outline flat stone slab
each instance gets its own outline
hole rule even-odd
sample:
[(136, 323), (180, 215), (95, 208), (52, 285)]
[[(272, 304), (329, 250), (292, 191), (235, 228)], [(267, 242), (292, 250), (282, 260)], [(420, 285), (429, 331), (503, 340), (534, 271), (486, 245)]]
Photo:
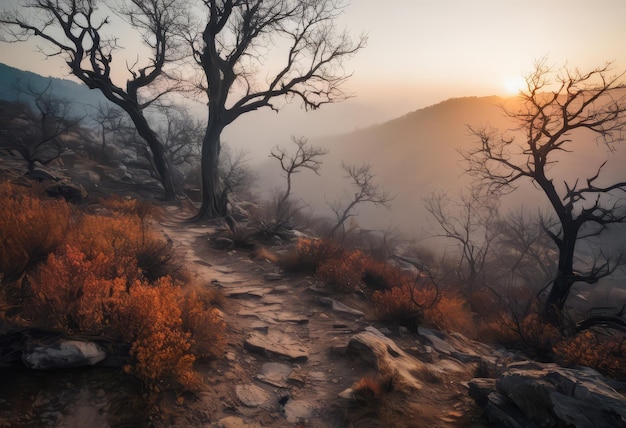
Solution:
[(236, 386), (235, 391), (237, 396), (239, 400), (244, 406), (249, 407), (263, 407), (268, 408), (271, 398), (269, 394), (265, 390), (258, 386), (251, 384), (242, 384)]
[(246, 287), (242, 287), (238, 288), (232, 287), (223, 290), (224, 295), (229, 298), (238, 299), (260, 299), (264, 297), (264, 291), (262, 288), (252, 287), (253, 288)]
[(284, 323), (299, 324), (306, 324), (310, 321), (307, 317), (289, 312), (284, 310), (282, 305), (278, 304), (261, 305), (256, 304), (252, 305), (247, 305), (249, 308), (240, 310), (236, 315), (243, 317), (253, 317), (270, 324)]
[(352, 315), (359, 317), (364, 316), (363, 312), (352, 308), (334, 299), (327, 297), (319, 297), (318, 302), (322, 305), (330, 308), (336, 312)]
[(302, 420), (308, 419), (312, 416), (315, 409), (315, 405), (309, 401), (301, 400), (290, 400), (285, 403), (283, 410), (285, 417), (289, 423), (296, 423)]
[(298, 340), (290, 336), (277, 332), (272, 332), (266, 335), (254, 333), (244, 341), (244, 348), (248, 351), (275, 357), (293, 362), (307, 362), (309, 354), (302, 343)]
[(279, 388), (287, 388), (288, 386), (287, 381), (289, 376), (292, 371), (292, 367), (288, 364), (271, 362), (262, 365), (260, 374), (256, 375), (256, 379), (260, 381)]

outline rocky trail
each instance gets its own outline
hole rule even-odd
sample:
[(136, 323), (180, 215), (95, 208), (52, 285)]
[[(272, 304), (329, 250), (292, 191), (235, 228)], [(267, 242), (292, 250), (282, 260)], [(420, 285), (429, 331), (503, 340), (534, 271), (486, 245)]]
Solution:
[[(381, 330), (399, 341), (415, 355), (431, 363), (422, 362), (404, 351), (374, 327), (356, 300), (347, 305), (324, 293), (312, 278), (282, 273), (277, 266), (265, 260), (251, 260), (249, 252), (233, 249), (229, 251), (213, 249), (208, 240), (216, 226), (180, 222), (183, 216), (172, 209), (174, 220), (162, 223), (163, 231), (175, 244), (199, 284), (220, 288), (226, 299), (222, 308), (228, 327), (228, 348), (224, 358), (211, 364), (206, 373), (207, 383), (198, 400), (187, 403), (189, 413), (180, 412), (180, 426), (199, 422), (218, 427), (339, 427), (357, 421), (355, 426), (388, 426), (378, 424), (367, 409), (354, 409), (349, 388), (362, 377), (376, 377), (382, 368), (402, 373), (404, 388), (419, 396), (420, 400), (404, 399), (411, 408), (398, 411), (398, 416), (421, 413), (422, 421), (417, 425), (408, 419), (404, 426), (468, 426), (473, 421), (481, 426), (480, 411), (468, 395), (466, 382), (474, 376), (475, 366), (468, 366), (455, 359), (445, 359), (431, 346), (422, 343), (431, 343), (428, 339), (404, 332), (395, 334), (386, 328)], [(475, 354), (475, 364), (481, 359)]]

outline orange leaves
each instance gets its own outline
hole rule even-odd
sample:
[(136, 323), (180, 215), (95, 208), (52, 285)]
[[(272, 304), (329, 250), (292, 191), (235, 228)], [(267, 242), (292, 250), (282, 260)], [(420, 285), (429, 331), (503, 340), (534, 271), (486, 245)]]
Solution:
[(363, 284), (362, 280), (364, 273), (367, 260), (362, 252), (356, 250), (351, 252), (344, 252), (339, 256), (334, 258), (330, 258), (320, 263), (316, 271), (316, 276), (334, 290), (340, 292), (353, 292), (361, 288)]
[(82, 213), (77, 210), (71, 214), (66, 202), (44, 199), (35, 192), (5, 183), (0, 183), (0, 196), (7, 202), (0, 207), (0, 232), (2, 239), (0, 250), (0, 275), (20, 275), (28, 268), (24, 289), (29, 290), (19, 302), (21, 306), (20, 316), (33, 324), (65, 330), (71, 334), (98, 335), (129, 345), (130, 359), (126, 370), (150, 385), (195, 387), (199, 381), (193, 367), (197, 352), (202, 357), (219, 355), (225, 347), (225, 324), (218, 310), (212, 307), (212, 301), (200, 299), (196, 293), (185, 294), (181, 284), (170, 278), (174, 254), (172, 246), (149, 229), (146, 220), (154, 215), (148, 203), (118, 198), (103, 203), (112, 215)]
[(4, 274), (5, 279), (16, 279), (31, 265), (55, 249), (62, 241), (68, 226), (70, 209), (64, 200), (40, 199), (35, 190), (15, 185), (5, 181), (0, 184), (0, 230), (0, 273)]
[(577, 365), (587, 366), (595, 369), (606, 375), (617, 378), (626, 379), (626, 338), (623, 336), (611, 336), (601, 335), (592, 331), (587, 330), (571, 338), (564, 339), (559, 342), (553, 347), (553, 351), (560, 363), (566, 366)]

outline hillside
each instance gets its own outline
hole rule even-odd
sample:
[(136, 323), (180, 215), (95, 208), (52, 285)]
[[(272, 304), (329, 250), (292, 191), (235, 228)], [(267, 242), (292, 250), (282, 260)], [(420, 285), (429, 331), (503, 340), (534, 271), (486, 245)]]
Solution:
[[(485, 126), (506, 130), (512, 127), (503, 113), (501, 105), (514, 110), (515, 98), (506, 99), (494, 96), (457, 98), (409, 113), (397, 119), (349, 133), (310, 142), (329, 150), (319, 176), (307, 173), (299, 174), (294, 181), (294, 186), (299, 197), (322, 213), (328, 213), (327, 202), (340, 197), (347, 198), (351, 191), (339, 167), (342, 161), (352, 164), (371, 163), (377, 182), (395, 196), (390, 210), (364, 206), (360, 208), (358, 222), (366, 228), (383, 229), (393, 225), (409, 236), (420, 236), (428, 225), (422, 199), (434, 191), (455, 192), (470, 185), (471, 179), (465, 172), (460, 151), (471, 149), (477, 140), (470, 135), (468, 127), (478, 128)], [(626, 148), (617, 145), (615, 152), (611, 152), (601, 143), (583, 136), (577, 145), (575, 153), (566, 155), (555, 170), (557, 174), (574, 174), (584, 179), (593, 175), (602, 162), (607, 161), (603, 171), (606, 177), (621, 177), (626, 159)], [(526, 210), (535, 211), (546, 204), (545, 197), (528, 182), (523, 184), (512, 196), (504, 200), (504, 210), (522, 207)], [(269, 183), (266, 188), (284, 186), (284, 180), (276, 172), (277, 166), (270, 158), (261, 168)]]
[(19, 83), (25, 87), (31, 87), (35, 91), (43, 91), (50, 84), (54, 94), (69, 102), (73, 107), (72, 114), (81, 115), (96, 108), (101, 103), (108, 102), (102, 94), (96, 90), (91, 90), (83, 84), (71, 80), (46, 77), (27, 71), (20, 70), (0, 63), (0, 99), (8, 101), (17, 101), (19, 96), (22, 102), (32, 103), (32, 99), (24, 94), (20, 96), (16, 93), (15, 85)]

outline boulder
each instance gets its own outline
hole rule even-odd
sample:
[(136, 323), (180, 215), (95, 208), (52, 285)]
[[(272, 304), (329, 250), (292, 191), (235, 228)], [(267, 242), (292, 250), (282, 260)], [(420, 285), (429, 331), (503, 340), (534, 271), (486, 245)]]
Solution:
[(100, 346), (94, 342), (90, 342), (71, 340), (59, 340), (50, 344), (34, 346), (23, 351), (22, 356), (22, 360), (27, 367), (34, 369), (47, 370), (68, 368), (94, 365), (106, 358), (106, 354)]
[(564, 368), (555, 364), (527, 363), (511, 364), (507, 371), (497, 378), (495, 382), (482, 379), (474, 379), (469, 383), (470, 394), (484, 410), (486, 417), (499, 426), (523, 427), (544, 426), (606, 427), (626, 426), (626, 398), (613, 389), (606, 378), (594, 370), (587, 368)]
[(375, 368), (381, 376), (394, 376), (394, 382), (398, 381), (409, 390), (418, 390), (422, 388), (422, 385), (414, 374), (424, 367), (423, 363), (401, 350), (394, 342), (372, 327), (368, 327), (368, 330), (353, 336), (348, 343), (347, 354), (357, 356)]

